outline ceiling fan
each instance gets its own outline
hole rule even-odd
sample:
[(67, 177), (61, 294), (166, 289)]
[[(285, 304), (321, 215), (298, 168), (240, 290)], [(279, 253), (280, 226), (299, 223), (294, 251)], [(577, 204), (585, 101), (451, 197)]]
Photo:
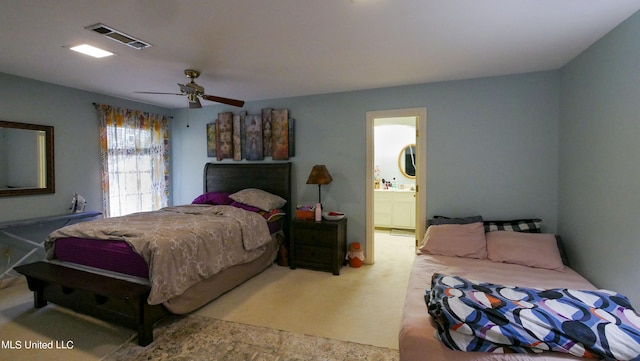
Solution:
[(187, 96), (190, 109), (198, 108), (202, 108), (199, 98), (202, 98), (211, 101), (234, 106), (241, 107), (244, 105), (244, 101), (204, 94), (204, 88), (201, 86), (195, 83), (194, 79), (198, 78), (201, 72), (199, 71), (191, 69), (187, 69), (183, 72), (190, 80), (190, 82), (186, 84), (182, 84), (178, 83), (181, 93), (148, 92), (137, 92), (135, 93), (148, 94), (163, 94)]

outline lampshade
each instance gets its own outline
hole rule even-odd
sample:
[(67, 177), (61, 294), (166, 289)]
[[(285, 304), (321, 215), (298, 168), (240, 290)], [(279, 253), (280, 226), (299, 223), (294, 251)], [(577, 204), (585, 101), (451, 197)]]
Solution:
[(313, 169), (312, 169), (306, 182), (306, 184), (318, 184), (318, 185), (331, 183), (332, 179), (330, 174), (325, 165), (314, 165)]
[(307, 180), (306, 184), (318, 184), (318, 202), (321, 206), (321, 184), (328, 184), (332, 182), (332, 178), (325, 165), (315, 165), (312, 169), (310, 174)]

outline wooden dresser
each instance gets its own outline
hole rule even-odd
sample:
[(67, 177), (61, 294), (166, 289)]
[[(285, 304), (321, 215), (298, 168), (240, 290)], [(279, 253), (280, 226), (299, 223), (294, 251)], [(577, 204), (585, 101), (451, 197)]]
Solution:
[(317, 223), (313, 220), (299, 219), (292, 220), (291, 230), (290, 253), (290, 268), (294, 269), (298, 267), (331, 272), (335, 275), (339, 275), (341, 268), (345, 261), (346, 253), (346, 236), (347, 218), (336, 221), (331, 221), (323, 220)]

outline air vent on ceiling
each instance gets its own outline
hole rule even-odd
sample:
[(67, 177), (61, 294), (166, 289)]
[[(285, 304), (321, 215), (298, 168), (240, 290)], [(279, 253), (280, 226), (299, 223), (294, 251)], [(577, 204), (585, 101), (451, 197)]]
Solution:
[(136, 49), (143, 49), (151, 46), (151, 44), (145, 42), (135, 38), (131, 36), (99, 23), (94, 25), (88, 26), (85, 29), (91, 30), (111, 39)]

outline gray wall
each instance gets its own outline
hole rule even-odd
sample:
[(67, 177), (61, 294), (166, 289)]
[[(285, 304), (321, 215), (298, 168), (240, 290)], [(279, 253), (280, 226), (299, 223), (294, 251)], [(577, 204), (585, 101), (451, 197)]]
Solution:
[[(348, 241), (364, 243), (365, 225), (365, 127), (367, 111), (419, 107), (427, 107), (427, 206), (429, 215), (440, 214), (455, 216), (482, 215), (491, 219), (539, 217), (544, 220), (544, 231), (555, 232), (557, 224), (557, 205), (558, 103), (559, 75), (557, 71), (528, 74), (323, 95), (290, 98), (248, 103), (244, 108), (251, 114), (258, 114), (263, 107), (287, 108), (296, 120), (296, 156), (290, 160), (294, 163), (293, 197), (296, 204), (317, 199), (317, 187), (304, 184), (313, 164), (326, 164), (333, 177), (333, 182), (322, 188), (323, 204), (330, 209), (342, 209), (348, 216)], [(173, 197), (174, 204), (189, 203), (202, 192), (202, 164), (215, 159), (207, 158), (205, 125), (216, 118), (218, 112), (239, 110), (224, 106), (212, 106), (197, 110), (178, 110), (172, 123)]]
[(600, 287), (613, 289), (629, 296), (635, 305), (640, 305), (640, 289), (636, 279), (640, 274), (640, 263), (637, 259), (640, 254), (640, 193), (637, 188), (640, 183), (640, 44), (637, 37), (640, 32), (640, 12), (630, 18), (562, 69), (559, 175), (559, 230), (568, 245), (575, 268)]
[[(296, 155), (294, 159), (294, 201), (299, 202), (317, 199), (317, 188), (304, 183), (313, 164), (326, 163), (335, 181), (323, 188), (323, 201), (328, 207), (345, 211), (349, 216), (349, 240), (363, 242), (365, 191), (365, 119), (367, 111), (427, 106), (428, 113), (428, 140), (427, 153), (428, 175), (428, 212), (453, 215), (481, 214), (493, 218), (537, 216), (543, 218), (548, 232), (556, 231), (557, 171), (558, 72), (543, 72), (530, 74), (400, 87), (375, 90), (251, 102), (244, 108), (252, 114), (265, 107), (287, 108), (296, 120)], [(211, 106), (198, 110), (170, 110), (12, 76), (0, 73), (0, 119), (55, 126), (56, 168), (56, 194), (0, 198), (0, 222), (66, 213), (73, 192), (81, 193), (88, 200), (88, 209), (101, 210), (99, 155), (96, 114), (92, 102), (102, 102), (175, 116), (171, 130), (173, 204), (187, 204), (202, 191), (202, 169), (205, 162), (213, 160), (206, 156), (205, 124), (212, 121), (220, 111), (237, 109), (221, 106)]]
[(91, 93), (0, 73), (0, 120), (54, 126), (55, 164), (55, 182), (56, 190), (55, 194), (12, 197), (0, 197), (0, 222), (64, 214), (69, 212), (70, 201), (75, 191), (87, 199), (87, 209), (102, 211), (102, 195), (100, 179), (100, 158), (97, 114), (92, 102), (104, 103), (170, 115), (171, 110), (133, 102), (98, 94)]

